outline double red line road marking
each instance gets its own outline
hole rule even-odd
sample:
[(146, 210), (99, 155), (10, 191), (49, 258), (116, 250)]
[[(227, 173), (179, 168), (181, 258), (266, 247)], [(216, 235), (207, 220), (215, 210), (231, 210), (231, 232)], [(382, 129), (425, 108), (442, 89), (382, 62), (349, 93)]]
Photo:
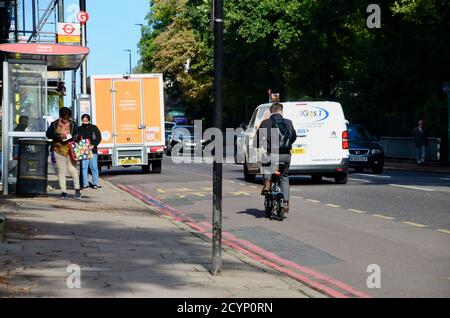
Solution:
[[(224, 231), (222, 234), (223, 237), (222, 244), (236, 251), (245, 255), (258, 263), (265, 265), (298, 281), (328, 296), (338, 298), (347, 298), (351, 297), (364, 298), (368, 298), (368, 295), (344, 283), (329, 276), (316, 271), (283, 258), (252, 243), (246, 240), (240, 239), (230, 233)], [(168, 216), (175, 221), (183, 223), (200, 234), (212, 240), (212, 235), (211, 231), (212, 227), (211, 223), (194, 221), (181, 211), (161, 202), (148, 194), (143, 192), (132, 186), (118, 185), (119, 188), (136, 197), (153, 208), (157, 212)]]

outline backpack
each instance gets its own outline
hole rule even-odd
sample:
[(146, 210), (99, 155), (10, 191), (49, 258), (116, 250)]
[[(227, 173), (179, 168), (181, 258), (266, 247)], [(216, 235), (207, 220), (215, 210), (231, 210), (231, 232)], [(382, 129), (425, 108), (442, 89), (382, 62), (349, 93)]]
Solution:
[(272, 128), (278, 128), (279, 140), (279, 145), (278, 150), (280, 154), (283, 153), (289, 153), (291, 149), (291, 142), (290, 144), (291, 137), (291, 133), (290, 133), (287, 120), (283, 118), (271, 118), (272, 124)]

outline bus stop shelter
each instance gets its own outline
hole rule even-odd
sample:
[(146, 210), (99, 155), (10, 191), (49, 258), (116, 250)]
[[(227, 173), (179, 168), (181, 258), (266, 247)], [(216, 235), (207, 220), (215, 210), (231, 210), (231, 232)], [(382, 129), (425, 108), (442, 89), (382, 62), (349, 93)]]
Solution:
[[(47, 72), (54, 71), (66, 71), (77, 70), (89, 53), (88, 47), (54, 44), (23, 43), (16, 43), (12, 44), (0, 44), (0, 54), (4, 57), (3, 64), (3, 99), (0, 111), (2, 131), (2, 151), (1, 155), (2, 163), (2, 195), (8, 195), (9, 184), (16, 182), (14, 175), (11, 171), (17, 163), (14, 154), (15, 141), (21, 138), (45, 138), (46, 129), (54, 119), (49, 112), (47, 101), (48, 94), (47, 83)], [(26, 130), (20, 123), (25, 119), (27, 123)]]

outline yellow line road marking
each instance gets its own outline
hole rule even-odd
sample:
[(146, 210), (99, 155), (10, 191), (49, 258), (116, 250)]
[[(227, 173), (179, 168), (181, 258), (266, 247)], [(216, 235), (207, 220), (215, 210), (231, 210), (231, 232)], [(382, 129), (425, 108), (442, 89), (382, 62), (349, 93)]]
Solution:
[(205, 197), (206, 195), (206, 193), (202, 192), (196, 192), (191, 194), (197, 196), (201, 197)]
[(375, 217), (391, 220), (393, 220), (396, 218), (389, 217), (382, 215), (376, 214), (371, 215)]
[(175, 191), (184, 192), (195, 191), (188, 188), (178, 188), (176, 189), (175, 190)]
[(203, 188), (199, 188), (202, 190), (208, 191), (212, 191), (214, 189), (211, 187), (205, 187)]
[(340, 205), (330, 204), (325, 204), (328, 206), (336, 208), (342, 207)]
[(449, 230), (439, 229), (437, 231), (442, 233), (449, 234), (450, 236), (450, 231)]
[(307, 199), (307, 201), (315, 203), (320, 203), (320, 201), (311, 199)]
[(417, 227), (424, 228), (422, 227), (427, 227), (426, 225), (410, 222), (403, 222), (401, 223)]
[(350, 209), (348, 210), (353, 212), (362, 214), (367, 213), (367, 212), (355, 209)]
[(232, 195), (237, 195), (235, 196), (239, 195), (242, 195), (249, 196), (251, 195), (247, 192), (240, 191), (236, 192), (231, 192)]
[(156, 191), (162, 193), (166, 193), (166, 191), (162, 189), (158, 188), (157, 187)]

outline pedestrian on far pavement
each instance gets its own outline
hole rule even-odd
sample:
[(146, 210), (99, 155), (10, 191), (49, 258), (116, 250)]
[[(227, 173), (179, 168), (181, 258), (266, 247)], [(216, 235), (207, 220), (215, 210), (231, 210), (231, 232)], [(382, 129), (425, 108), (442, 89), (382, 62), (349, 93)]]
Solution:
[(86, 189), (89, 187), (88, 168), (91, 170), (93, 187), (95, 189), (102, 188), (99, 184), (98, 154), (97, 146), (100, 144), (102, 138), (100, 131), (96, 125), (91, 124), (91, 120), (90, 115), (84, 114), (81, 119), (82, 121), (82, 126), (79, 127), (80, 134), (83, 139), (88, 139), (93, 147), (92, 151), (93, 153), (93, 157), (89, 159), (81, 161), (82, 177), (82, 189)]
[(46, 135), (48, 139), (52, 139), (52, 148), (53, 149), (57, 167), (59, 183), (61, 190), (61, 198), (67, 198), (66, 177), (66, 171), (69, 170), (74, 186), (76, 199), (81, 199), (81, 194), (79, 180), (79, 175), (77, 167), (77, 162), (73, 160), (70, 155), (70, 142), (78, 139), (78, 127), (71, 118), (72, 114), (71, 109), (64, 107), (59, 110), (59, 119), (51, 123), (51, 124), (47, 130)]
[(426, 129), (424, 127), (424, 119), (423, 121), (422, 119), (418, 121), (418, 126), (414, 128), (412, 135), (416, 148), (416, 155), (417, 165), (419, 166), (424, 164), (425, 160), (426, 151), (426, 147), (428, 143), (428, 137)]

